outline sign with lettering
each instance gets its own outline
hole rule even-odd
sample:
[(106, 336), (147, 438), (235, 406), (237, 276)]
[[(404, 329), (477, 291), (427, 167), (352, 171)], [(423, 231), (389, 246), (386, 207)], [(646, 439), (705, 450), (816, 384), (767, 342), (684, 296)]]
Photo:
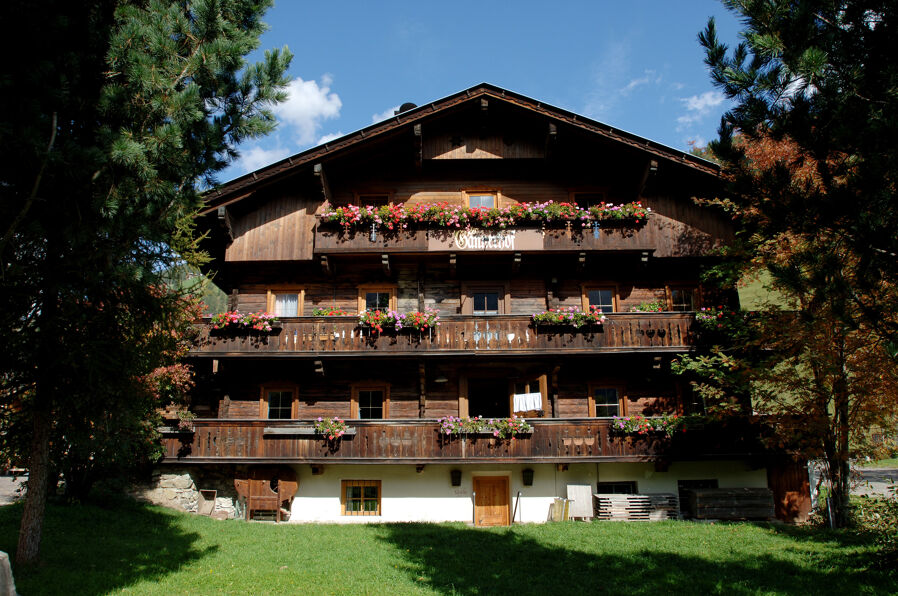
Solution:
[(497, 252), (531, 250), (540, 250), (544, 247), (541, 230), (525, 229), (500, 230), (466, 229), (460, 229), (452, 231), (438, 230), (429, 230), (428, 235), (428, 251), (470, 251)]

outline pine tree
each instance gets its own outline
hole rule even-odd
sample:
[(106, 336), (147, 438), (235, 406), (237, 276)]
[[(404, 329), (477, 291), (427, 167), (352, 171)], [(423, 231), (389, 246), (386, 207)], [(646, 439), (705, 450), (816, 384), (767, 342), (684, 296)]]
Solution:
[[(3, 23), (14, 23), (23, 46), (11, 46), (12, 37), (4, 37), (4, 55), (10, 57), (0, 78), (0, 233), (2, 398), (30, 423), (29, 481), (17, 555), (19, 563), (33, 563), (38, 555), (43, 515), (50, 476), (50, 439), (55, 419), (107, 425), (105, 436), (131, 437), (128, 425), (135, 421), (135, 382), (164, 363), (171, 347), (152, 341), (173, 323), (181, 298), (167, 289), (163, 273), (174, 264), (198, 265), (202, 258), (189, 223), (201, 201), (199, 192), (236, 154), (235, 146), (242, 140), (269, 132), (276, 125), (269, 106), (285, 98), (286, 70), (292, 56), (286, 49), (267, 52), (263, 61), (247, 65), (243, 57), (256, 48), (265, 26), (260, 20), (271, 0), (196, 0), (189, 3), (161, 0), (72, 2), (63, 0), (7, 0), (0, 9)], [(98, 448), (95, 432), (73, 432), (82, 454)], [(109, 416), (130, 410), (131, 416)]]

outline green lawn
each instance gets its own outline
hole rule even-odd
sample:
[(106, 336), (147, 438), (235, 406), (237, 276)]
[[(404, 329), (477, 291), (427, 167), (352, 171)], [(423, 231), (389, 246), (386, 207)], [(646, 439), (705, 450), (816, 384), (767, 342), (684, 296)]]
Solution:
[[(600, 523), (563, 523), (483, 530), (459, 524), (428, 525), (406, 524), (356, 526), (271, 524), (218, 521), (141, 505), (119, 504), (105, 508), (94, 506), (50, 507), (46, 518), (42, 564), (35, 569), (13, 568), (20, 593), (29, 594), (491, 594), (619, 593), (656, 596), (673, 593), (700, 594), (898, 594), (898, 577), (867, 569), (871, 546), (852, 532), (830, 532), (782, 526), (672, 522), (644, 524)], [(21, 505), (0, 507), (0, 550), (14, 551)]]
[(898, 468), (898, 458), (888, 458), (890, 459), (870, 460), (871, 461), (859, 460), (857, 464), (861, 467), (892, 468)]

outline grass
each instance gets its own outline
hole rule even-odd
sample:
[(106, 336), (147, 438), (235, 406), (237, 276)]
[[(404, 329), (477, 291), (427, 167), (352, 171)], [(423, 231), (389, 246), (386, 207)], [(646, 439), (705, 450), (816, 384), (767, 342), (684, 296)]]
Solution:
[[(317, 525), (280, 525), (218, 521), (142, 505), (119, 502), (111, 505), (49, 506), (46, 519), (41, 564), (33, 568), (14, 568), (17, 587), (22, 594), (456, 594), (464, 595), (487, 594), (622, 593), (651, 596), (672, 593), (709, 594), (892, 594), (898, 592), (898, 577), (868, 568), (872, 544), (852, 533), (780, 526), (670, 522), (646, 524), (567, 523), (478, 530), (461, 524)], [(0, 507), (0, 550), (14, 551), (21, 505)]]
[(856, 463), (861, 467), (868, 468), (898, 468), (898, 458), (886, 458), (888, 459), (870, 460), (871, 461), (860, 460)]

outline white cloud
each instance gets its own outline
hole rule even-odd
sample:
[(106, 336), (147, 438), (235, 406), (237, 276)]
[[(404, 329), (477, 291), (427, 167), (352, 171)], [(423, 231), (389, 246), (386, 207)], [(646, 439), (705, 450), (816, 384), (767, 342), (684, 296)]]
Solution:
[(717, 91), (708, 91), (701, 94), (679, 99), (686, 108), (687, 112), (676, 119), (677, 124), (676, 131), (681, 132), (691, 125), (701, 121), (712, 112), (712, 110), (722, 105), (725, 100), (725, 96), (721, 93)]
[(333, 119), (339, 117), (342, 103), (338, 95), (331, 92), (332, 77), (328, 75), (323, 75), (320, 83), (313, 80), (305, 81), (298, 77), (289, 84), (287, 91), (289, 96), (287, 101), (274, 107), (274, 111), (279, 120), (290, 128), (295, 135), (294, 142), (299, 145), (311, 144), (316, 138), (324, 120)]
[(287, 157), (293, 152), (289, 148), (279, 145), (275, 147), (267, 149), (257, 145), (241, 151), (238, 167), (245, 173), (253, 171), (273, 163)]
[(341, 131), (334, 133), (329, 133), (321, 136), (318, 140), (316, 145), (320, 145), (324, 144), (341, 137), (345, 134)]
[(395, 115), (395, 112), (399, 110), (399, 104), (382, 112), (372, 115), (372, 125), (385, 120)]
[(619, 93), (626, 96), (636, 88), (644, 85), (653, 84), (659, 84), (661, 81), (661, 76), (657, 74), (654, 70), (645, 70), (642, 77), (631, 79), (623, 88), (619, 89)]
[(721, 93), (717, 91), (709, 91), (699, 95), (695, 95), (681, 100), (686, 106), (687, 110), (694, 112), (698, 112), (701, 116), (709, 113), (711, 109), (716, 107), (723, 103), (725, 96)]

